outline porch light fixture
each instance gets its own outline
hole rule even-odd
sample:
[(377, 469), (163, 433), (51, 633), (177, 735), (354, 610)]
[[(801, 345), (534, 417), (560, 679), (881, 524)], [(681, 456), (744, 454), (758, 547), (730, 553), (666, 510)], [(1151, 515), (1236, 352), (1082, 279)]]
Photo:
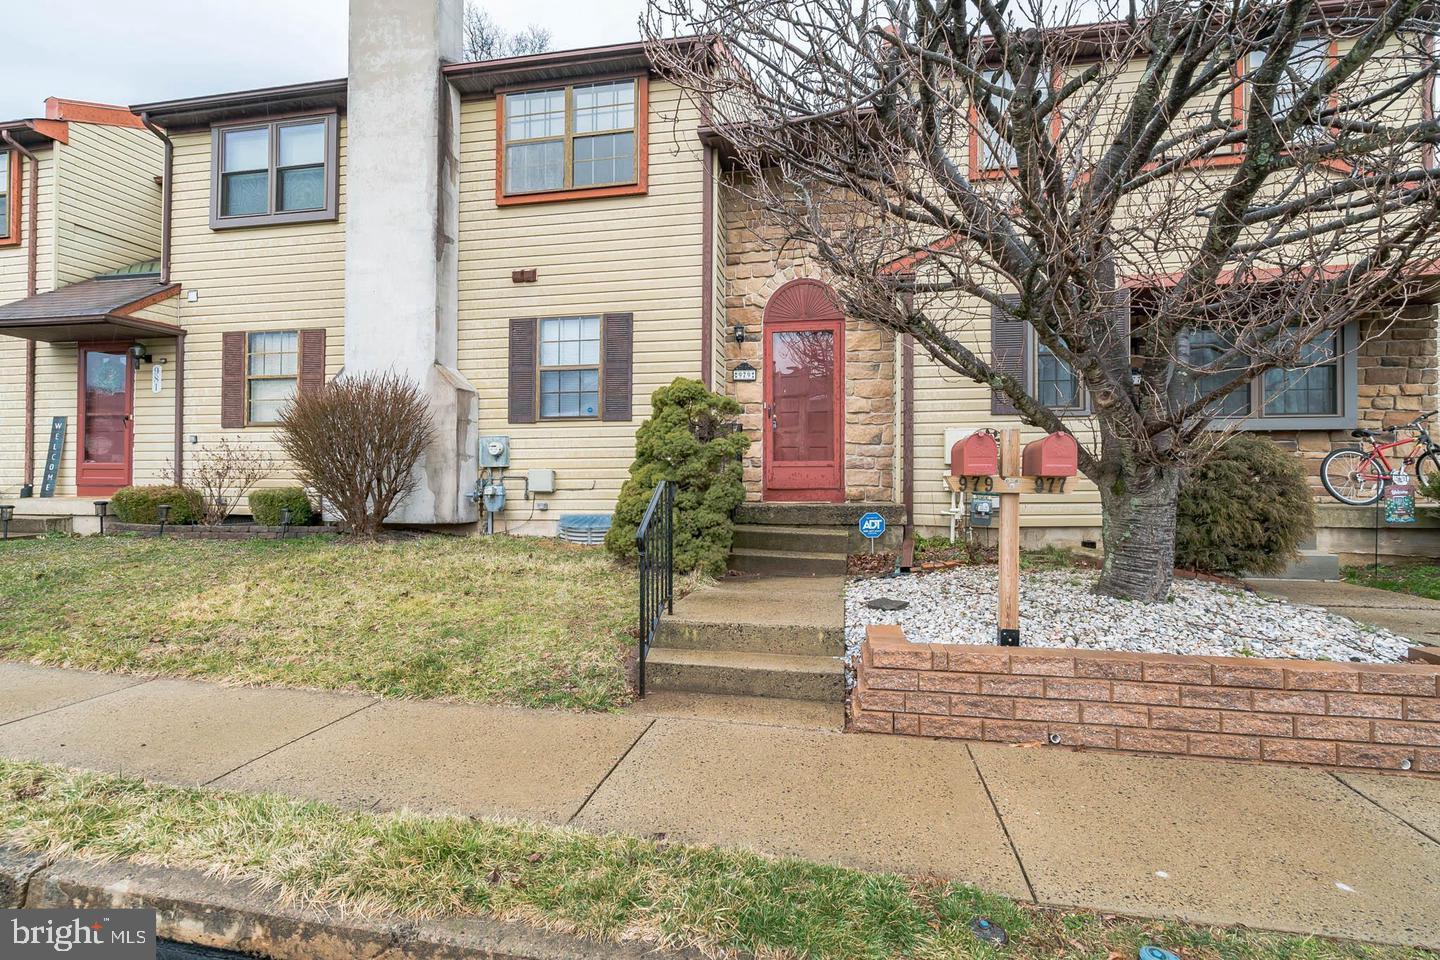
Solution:
[(144, 363), (153, 363), (152, 356), (144, 345), (138, 343), (131, 346), (128, 351), (137, 369)]
[(159, 522), (159, 529), (156, 536), (163, 536), (165, 528), (171, 508), (171, 504), (162, 503), (156, 506)]
[(109, 500), (98, 500), (93, 502), (95, 510), (95, 515), (99, 518), (100, 530), (100, 535), (104, 536), (104, 525), (105, 519), (108, 514), (108, 510)]
[(746, 327), (742, 324), (735, 324), (733, 328), (733, 335), (734, 341), (738, 344), (743, 344), (747, 338), (747, 332)]
[(0, 538), (8, 539), (8, 527), (14, 512), (14, 506), (10, 504), (0, 505), (0, 532)]

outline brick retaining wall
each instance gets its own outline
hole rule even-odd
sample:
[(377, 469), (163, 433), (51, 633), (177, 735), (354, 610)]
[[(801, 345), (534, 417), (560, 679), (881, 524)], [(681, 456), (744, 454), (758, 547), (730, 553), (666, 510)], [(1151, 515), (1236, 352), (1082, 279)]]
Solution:
[(1421, 664), (1386, 665), (1237, 658), (1217, 658), (1079, 650), (908, 643), (896, 627), (872, 627), (861, 651), (850, 728), (857, 731), (1005, 742), (1058, 742), (1062, 745), (1123, 751), (1390, 770), (1440, 775), (1440, 666)]

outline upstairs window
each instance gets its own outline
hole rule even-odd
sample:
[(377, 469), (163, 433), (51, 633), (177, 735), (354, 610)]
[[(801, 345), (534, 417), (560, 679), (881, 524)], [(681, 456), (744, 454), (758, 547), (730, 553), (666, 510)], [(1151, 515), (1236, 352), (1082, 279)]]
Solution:
[(13, 242), (19, 238), (18, 223), (19, 205), (15, 199), (18, 195), (19, 170), (20, 164), (12, 159), (13, 154), (9, 151), (0, 151), (0, 243)]
[(212, 133), (213, 177), (211, 227), (217, 229), (336, 219), (338, 203), (338, 119), (334, 114), (317, 117), (286, 119), (256, 124), (238, 124), (215, 127)]
[(645, 191), (646, 113), (646, 81), (643, 76), (505, 93), (498, 100), (499, 119), (497, 201), (502, 204), (580, 196), (640, 193)]
[[(977, 118), (974, 127), (974, 135), (977, 141), (977, 156), (978, 166), (981, 171), (996, 171), (1016, 168), (1018, 162), (1016, 148), (988, 123), (983, 114), (977, 109)], [(988, 97), (991, 107), (1003, 114), (1009, 109), (1009, 95), (1013, 95), (1014, 82), (1004, 70), (991, 70), (982, 75), (986, 81), (1006, 91), (1006, 95), (991, 93)]]
[[(1317, 82), (1329, 66), (1331, 43), (1327, 37), (1302, 37), (1294, 44), (1283, 71), (1278, 79), (1270, 111), (1271, 117), (1280, 120), (1290, 112), (1302, 94)], [(1253, 51), (1249, 55), (1246, 65), (1246, 72), (1251, 75), (1260, 69), (1267, 56), (1266, 51)], [(1311, 139), (1324, 133), (1323, 126), (1307, 125), (1296, 129), (1296, 139)]]

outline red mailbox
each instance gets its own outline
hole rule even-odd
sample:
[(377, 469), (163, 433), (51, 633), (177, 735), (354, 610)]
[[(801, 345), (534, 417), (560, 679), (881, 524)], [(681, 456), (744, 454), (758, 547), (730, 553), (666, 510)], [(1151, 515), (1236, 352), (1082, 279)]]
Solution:
[(964, 436), (953, 445), (950, 452), (951, 475), (956, 476), (993, 476), (999, 473), (999, 455), (997, 442), (991, 434), (985, 432), (977, 431)]
[(1071, 477), (1076, 475), (1078, 470), (1078, 445), (1072, 435), (1062, 432), (1052, 434), (1026, 444), (1022, 456), (1022, 471), (1025, 476), (1044, 477)]

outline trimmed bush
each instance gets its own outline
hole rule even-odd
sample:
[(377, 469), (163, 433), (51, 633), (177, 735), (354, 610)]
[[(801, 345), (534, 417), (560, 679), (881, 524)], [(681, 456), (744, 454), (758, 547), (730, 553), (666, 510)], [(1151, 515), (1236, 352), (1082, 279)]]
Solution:
[(314, 513), (307, 494), (303, 488), (295, 486), (281, 488), (258, 490), (249, 494), (248, 501), (252, 515), (256, 523), (268, 526), (280, 525), (282, 509), (288, 507), (291, 511), (290, 524), (302, 526), (310, 523)]
[(736, 400), (711, 392), (697, 381), (682, 377), (655, 392), (652, 398), (652, 416), (636, 432), (636, 456), (617, 502), (611, 528), (606, 537), (606, 549), (619, 558), (635, 559), (635, 533), (658, 483), (663, 479), (675, 481), (675, 568), (682, 573), (697, 570), (716, 577), (725, 572), (733, 536), (731, 514), (744, 498), (743, 476), (740, 458), (751, 444), (748, 435), (728, 429), (727, 421), (742, 412)]
[(1181, 488), (1177, 521), (1175, 566), (1204, 572), (1235, 574), (1277, 574), (1298, 556), (1298, 548), (1314, 531), (1314, 500), (1300, 459), (1266, 438), (1250, 434), (1235, 434), (1223, 441), (1209, 457), (1190, 472)]
[(182, 487), (157, 485), (153, 486), (133, 486), (120, 489), (110, 497), (110, 511), (123, 523), (155, 524), (159, 522), (158, 505), (169, 504), (171, 508), (167, 520), (168, 524), (196, 524), (204, 518), (204, 498), (198, 490)]

